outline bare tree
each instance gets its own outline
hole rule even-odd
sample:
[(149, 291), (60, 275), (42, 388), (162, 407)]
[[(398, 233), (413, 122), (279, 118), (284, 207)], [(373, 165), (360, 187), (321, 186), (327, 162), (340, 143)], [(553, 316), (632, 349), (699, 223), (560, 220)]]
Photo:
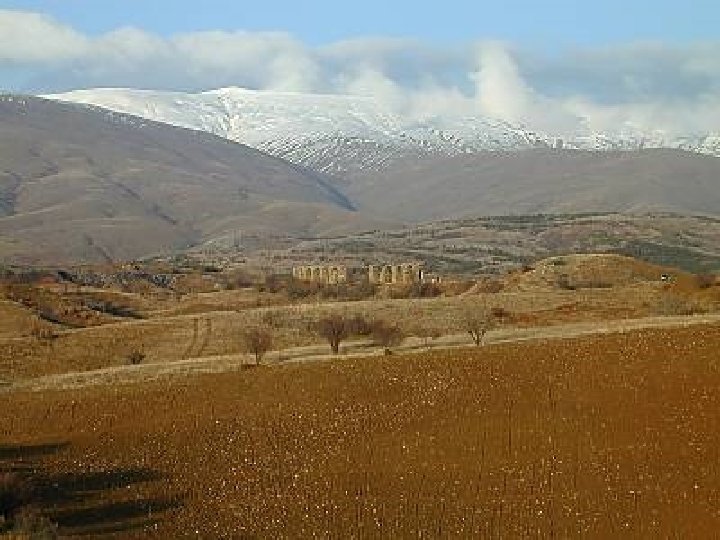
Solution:
[(333, 354), (338, 354), (340, 343), (351, 335), (352, 331), (350, 321), (343, 316), (337, 313), (328, 315), (320, 319), (317, 324), (317, 331), (319, 335), (327, 340), (331, 348)]
[(402, 330), (398, 325), (389, 323), (383, 320), (377, 320), (373, 322), (371, 329), (371, 334), (374, 342), (379, 345), (387, 349), (399, 345), (403, 340), (404, 336)]
[(256, 364), (259, 365), (264, 355), (272, 348), (273, 342), (273, 336), (272, 332), (268, 327), (260, 326), (255, 326), (244, 330), (241, 334), (241, 343), (243, 352), (254, 355)]
[(466, 306), (461, 315), (460, 321), (465, 331), (469, 333), (475, 345), (478, 346), (482, 345), (485, 334), (497, 324), (497, 319), (493, 313), (493, 310), (483, 305)]

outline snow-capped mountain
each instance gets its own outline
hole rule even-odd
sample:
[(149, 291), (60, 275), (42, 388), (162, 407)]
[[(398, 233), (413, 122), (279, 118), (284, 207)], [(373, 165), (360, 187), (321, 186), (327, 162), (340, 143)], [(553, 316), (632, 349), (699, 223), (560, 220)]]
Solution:
[(385, 169), (397, 160), (432, 155), (452, 156), (486, 150), (517, 150), (541, 147), (556, 147), (604, 150), (635, 150), (645, 148), (679, 148), (720, 157), (720, 134), (709, 134), (669, 137), (660, 132), (642, 133), (621, 126), (616, 133), (580, 133), (563, 137), (539, 132), (500, 120), (476, 117), (456, 118), (407, 119), (389, 110), (372, 98), (340, 95), (323, 95), (260, 91), (237, 88), (227, 88), (194, 94), (127, 89), (94, 89), (44, 96), (53, 99), (98, 106), (178, 126), (204, 131), (251, 146), (304, 166), (340, 177)]

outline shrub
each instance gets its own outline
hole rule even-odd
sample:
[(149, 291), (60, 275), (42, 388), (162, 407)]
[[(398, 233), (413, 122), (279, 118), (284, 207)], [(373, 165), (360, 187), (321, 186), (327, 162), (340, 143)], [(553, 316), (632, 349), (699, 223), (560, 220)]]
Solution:
[(254, 355), (255, 359), (256, 365), (260, 365), (263, 356), (272, 348), (273, 342), (273, 335), (270, 328), (262, 326), (247, 328), (241, 334), (241, 344), (243, 352)]
[(142, 318), (133, 308), (126, 306), (119, 305), (107, 300), (90, 298), (84, 300), (84, 304), (88, 309), (113, 316), (127, 318), (133, 318), (137, 319)]
[(469, 306), (464, 309), (460, 315), (460, 321), (464, 329), (471, 337), (475, 345), (479, 346), (482, 344), (485, 334), (498, 323), (498, 319), (493, 314), (493, 309), (482, 305)]
[(438, 338), (442, 335), (440, 331), (436, 328), (428, 326), (422, 325), (417, 325), (412, 331), (412, 335), (422, 339), (425, 347), (429, 349), (429, 341), (434, 340)]
[(377, 285), (364, 281), (361, 282), (344, 285), (339, 289), (341, 294), (337, 299), (352, 301), (357, 301), (372, 298), (377, 294)]
[(287, 287), (286, 281), (282, 276), (275, 274), (269, 274), (265, 276), (263, 283), (258, 284), (256, 288), (260, 292), (276, 293), (280, 292)]
[(294, 300), (302, 299), (318, 295), (320, 291), (320, 288), (318, 284), (303, 281), (295, 279), (291, 279), (287, 284), (286, 293), (289, 299)]
[(487, 278), (483, 278), (476, 283), (476, 291), (482, 293), (499, 293), (504, 289), (504, 285), (502, 281), (498, 279)]
[(695, 280), (696, 286), (700, 289), (706, 289), (712, 287), (716, 282), (717, 277), (712, 274), (700, 274), (695, 276)]
[(249, 287), (253, 286), (254, 282), (251, 276), (242, 270), (236, 270), (231, 272), (226, 276), (225, 281), (225, 287), (229, 290), (240, 289)]
[(376, 344), (388, 349), (391, 347), (399, 345), (403, 340), (404, 336), (402, 330), (398, 325), (389, 323), (383, 320), (378, 320), (373, 322), (371, 332), (373, 340)]
[(351, 326), (349, 320), (339, 314), (331, 314), (320, 319), (317, 324), (317, 333), (322, 337), (327, 340), (333, 354), (338, 354), (340, 343), (351, 335)]
[(373, 284), (367, 282), (328, 284), (323, 284), (303, 281), (295, 279), (291, 279), (287, 284), (286, 293), (289, 299), (294, 300), (317, 297), (324, 299), (333, 299), (351, 301), (356, 301), (371, 298), (376, 294), (377, 287)]
[(143, 363), (146, 358), (146, 354), (140, 349), (133, 349), (128, 356), (128, 363), (131, 365), (139, 365)]
[(26, 540), (24, 539), (41, 540), (53, 540), (58, 538), (58, 534), (57, 525), (53, 523), (34, 508), (26, 507), (17, 512), (12, 521), (10, 529), (7, 532), (5, 537), (9, 539)]
[(490, 314), (495, 321), (508, 321), (513, 318), (512, 312), (502, 307), (492, 307), (490, 310)]
[(49, 324), (39, 321), (34, 321), (31, 326), (30, 331), (30, 335), (36, 339), (40, 341), (50, 342), (58, 337), (58, 335), (55, 331), (53, 327)]
[(705, 310), (696, 302), (677, 294), (666, 292), (659, 298), (655, 307), (656, 313), (660, 315), (691, 315), (705, 312)]
[(393, 288), (390, 293), (391, 298), (397, 299), (408, 298), (430, 298), (439, 296), (443, 293), (441, 289), (436, 283), (424, 283), (417, 282), (398, 288)]
[(261, 321), (263, 325), (269, 328), (276, 329), (280, 328), (284, 326), (286, 322), (286, 317), (285, 313), (280, 310), (269, 310), (264, 312), (261, 316)]
[(360, 336), (371, 336), (373, 328), (372, 322), (368, 320), (361, 314), (356, 314), (351, 318), (347, 321), (349, 328), (350, 334)]

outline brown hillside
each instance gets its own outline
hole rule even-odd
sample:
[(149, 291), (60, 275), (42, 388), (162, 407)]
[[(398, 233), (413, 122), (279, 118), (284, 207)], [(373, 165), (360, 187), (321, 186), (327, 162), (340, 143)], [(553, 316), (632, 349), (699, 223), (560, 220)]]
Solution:
[(488, 152), (450, 157), (433, 157), (402, 162), (381, 173), (359, 175), (350, 182), (346, 191), (359, 208), (374, 212), (377, 216), (390, 216), (416, 222), (457, 217), (592, 212), (643, 212), (663, 210), (684, 214), (720, 214), (720, 159), (678, 150), (658, 149), (628, 152), (615, 151), (607, 152), (537, 149), (517, 152)]
[[(21, 263), (124, 260), (186, 247), (228, 232), (263, 232), (270, 220), (279, 232), (291, 235), (299, 225), (302, 233), (313, 228), (322, 208), (328, 207), (322, 228), (330, 221), (345, 223), (353, 214), (351, 204), (320, 175), (242, 145), (204, 133), (174, 127), (97, 109), (26, 97), (0, 96), (0, 254), (3, 259)], [(295, 218), (291, 224), (267, 214), (268, 205), (291, 205)]]
[(556, 289), (605, 288), (633, 285), (648, 282), (660, 284), (662, 275), (667, 274), (676, 279), (688, 276), (688, 274), (677, 270), (648, 263), (624, 256), (612, 254), (573, 254), (545, 259), (510, 275), (506, 278), (504, 286), (506, 290), (521, 291)]

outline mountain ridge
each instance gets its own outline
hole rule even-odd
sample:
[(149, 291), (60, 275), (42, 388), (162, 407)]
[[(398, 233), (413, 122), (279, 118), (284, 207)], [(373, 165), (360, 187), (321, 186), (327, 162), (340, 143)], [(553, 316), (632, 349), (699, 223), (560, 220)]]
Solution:
[(184, 127), (207, 131), (219, 136), (249, 145), (279, 157), (343, 179), (371, 171), (381, 171), (399, 160), (429, 156), (453, 156), (490, 150), (499, 151), (557, 147), (584, 150), (640, 150), (650, 148), (676, 148), (720, 157), (720, 134), (713, 133), (672, 136), (658, 132), (642, 132), (620, 125), (615, 133), (601, 133), (588, 130), (569, 135), (551, 134), (496, 119), (481, 117), (432, 117), (421, 119), (403, 116), (369, 97), (342, 95), (260, 91), (231, 87), (197, 93), (170, 92), (116, 88), (87, 89), (46, 96), (51, 99), (94, 105)]

